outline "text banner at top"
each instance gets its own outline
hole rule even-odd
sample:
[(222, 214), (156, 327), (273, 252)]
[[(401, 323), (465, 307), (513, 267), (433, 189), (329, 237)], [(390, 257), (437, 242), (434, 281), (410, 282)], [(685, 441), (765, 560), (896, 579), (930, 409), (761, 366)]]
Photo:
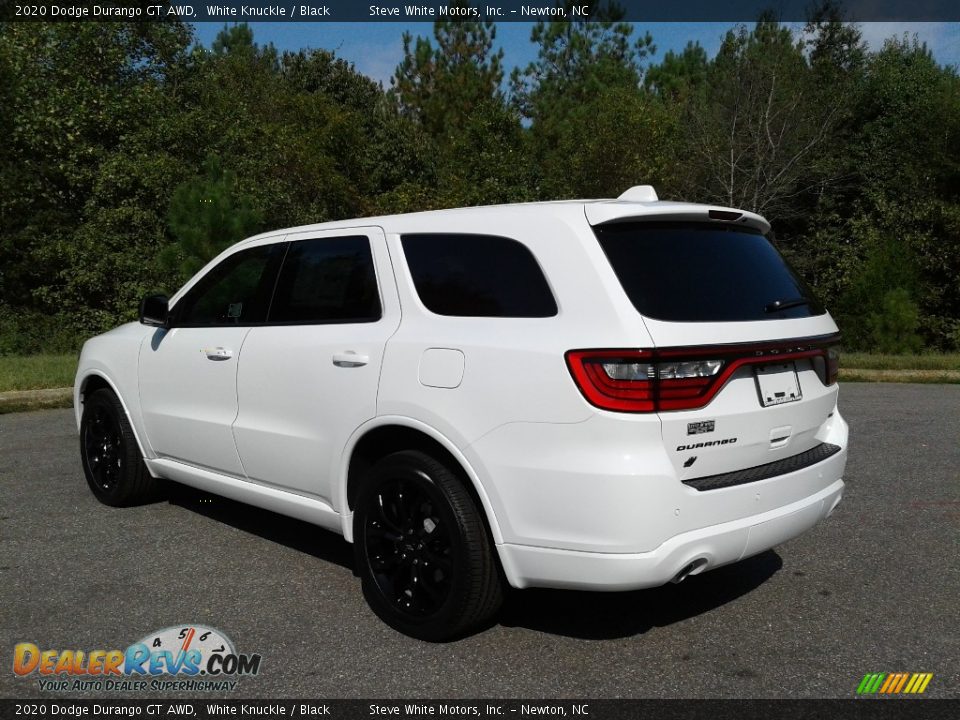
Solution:
[[(587, 4), (551, 0), (531, 1), (505, 0), (465, 3), (424, 0), (417, 2), (346, 0), (279, 0), (222, 0), (218, 2), (126, 0), (91, 1), (87, 0), (37, 1), (0, 0), (0, 20), (19, 22), (44, 21), (165, 21), (175, 19), (192, 22), (431, 22), (439, 20), (487, 20), (499, 22), (533, 22), (543, 20), (575, 21), (615, 19), (638, 22), (751, 22), (768, 10), (781, 22), (806, 22), (815, 3), (811, 0), (624, 0)], [(847, 0), (839, 3), (845, 20), (857, 22), (960, 22), (960, 2), (956, 0)]]

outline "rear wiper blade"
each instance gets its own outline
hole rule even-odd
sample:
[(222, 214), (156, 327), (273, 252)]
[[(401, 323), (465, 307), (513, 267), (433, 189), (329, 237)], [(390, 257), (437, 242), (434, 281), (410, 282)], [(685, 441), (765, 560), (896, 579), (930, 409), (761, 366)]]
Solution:
[(800, 297), (798, 298), (783, 300), (777, 300), (765, 306), (765, 312), (770, 313), (811, 304), (811, 300)]

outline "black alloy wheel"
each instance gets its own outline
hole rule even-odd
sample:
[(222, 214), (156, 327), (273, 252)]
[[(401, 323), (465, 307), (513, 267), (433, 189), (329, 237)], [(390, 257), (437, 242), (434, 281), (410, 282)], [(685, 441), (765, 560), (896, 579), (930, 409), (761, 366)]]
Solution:
[(386, 456), (370, 470), (357, 500), (354, 521), (354, 539), (357, 563), (367, 601), (378, 616), (400, 632), (423, 640), (440, 641), (455, 638), (487, 621), (497, 610), (502, 598), (499, 570), (477, 505), (459, 477), (445, 465), (421, 451), (405, 451)]
[(102, 388), (85, 397), (80, 430), (81, 453), (86, 480), (95, 497), (104, 504), (117, 507), (140, 504), (155, 499), (157, 494), (157, 481), (151, 477), (145, 466), (134, 434), (121, 403), (113, 392), (106, 388)]
[(451, 587), (452, 563), (451, 557), (452, 543), (447, 524), (437, 510), (442, 501), (432, 496), (430, 484), (406, 480), (393, 480), (384, 483), (372, 499), (373, 507), (365, 529), (368, 562), (377, 585), (384, 598), (412, 616), (421, 617), (435, 613), (449, 598)]
[(90, 411), (90, 417), (83, 434), (84, 456), (89, 470), (91, 482), (103, 493), (109, 494), (115, 490), (120, 480), (123, 461), (123, 441), (119, 425), (114, 417), (103, 404), (96, 404)]

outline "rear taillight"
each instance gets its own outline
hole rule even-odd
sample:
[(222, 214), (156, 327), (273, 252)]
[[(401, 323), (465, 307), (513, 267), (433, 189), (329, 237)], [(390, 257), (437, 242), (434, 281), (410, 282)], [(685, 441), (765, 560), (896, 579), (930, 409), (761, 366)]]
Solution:
[(653, 396), (655, 368), (649, 361), (653, 353), (640, 351), (569, 351), (566, 356), (569, 368), (579, 388), (589, 402), (604, 409), (628, 412), (651, 412), (656, 409)]
[(591, 403), (604, 409), (632, 412), (651, 412), (660, 409), (678, 409), (682, 407), (695, 407), (723, 366), (723, 361), (718, 359), (698, 359), (679, 361), (672, 360), (651, 362), (655, 353), (640, 351), (572, 351), (566, 354), (568, 365), (581, 391)]
[(838, 379), (840, 354), (840, 345), (834, 345), (827, 348), (826, 369), (826, 383), (828, 386), (836, 383)]
[(566, 361), (579, 390), (592, 405), (607, 410), (637, 413), (694, 409), (707, 405), (739, 367), (791, 360), (810, 359), (828, 386), (836, 382), (839, 353), (836, 336), (771, 343), (731, 346), (712, 346), (647, 350), (576, 350), (567, 352)]

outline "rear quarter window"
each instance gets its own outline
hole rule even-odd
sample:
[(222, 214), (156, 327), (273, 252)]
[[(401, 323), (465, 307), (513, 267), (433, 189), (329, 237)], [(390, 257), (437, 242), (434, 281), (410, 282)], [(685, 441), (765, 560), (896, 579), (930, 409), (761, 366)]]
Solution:
[(449, 316), (535, 318), (549, 317), (557, 315), (557, 305), (541, 269), (530, 250), (518, 241), (499, 236), (451, 233), (447, 234), (408, 234), (401, 237), (402, 246), (418, 296), (426, 308), (435, 314)]
[(596, 226), (594, 231), (604, 252), (629, 299), (641, 314), (652, 319), (680, 322), (707, 322), (772, 320), (822, 315), (825, 311), (812, 291), (790, 267), (764, 235), (745, 227), (710, 223), (623, 222)]

